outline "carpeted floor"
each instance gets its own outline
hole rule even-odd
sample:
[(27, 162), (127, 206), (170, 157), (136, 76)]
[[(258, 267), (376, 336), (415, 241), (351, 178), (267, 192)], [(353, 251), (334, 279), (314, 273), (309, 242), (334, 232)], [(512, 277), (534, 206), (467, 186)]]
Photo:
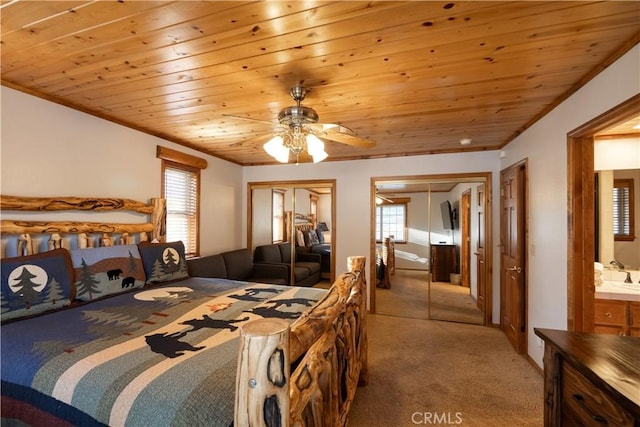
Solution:
[(369, 385), (358, 388), (350, 413), (349, 427), (377, 426), (452, 425), (487, 427), (510, 426), (522, 427), (543, 425), (543, 376), (524, 357), (517, 355), (503, 333), (495, 328), (448, 322), (402, 318), (377, 314), (368, 316), (369, 352)]
[(476, 301), (471, 297), (469, 289), (461, 286), (443, 282), (432, 282), (430, 296), (431, 302), (429, 318), (427, 271), (407, 270), (396, 269), (396, 273), (391, 278), (391, 289), (376, 288), (376, 313), (381, 314), (419, 319), (435, 319), (477, 324), (483, 324), (483, 315), (476, 305)]

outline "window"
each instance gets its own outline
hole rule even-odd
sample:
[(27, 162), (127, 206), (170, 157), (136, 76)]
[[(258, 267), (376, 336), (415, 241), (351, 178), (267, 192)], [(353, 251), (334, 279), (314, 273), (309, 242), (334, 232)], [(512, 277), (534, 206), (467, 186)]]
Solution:
[(272, 190), (272, 237), (273, 243), (278, 243), (283, 242), (284, 238), (285, 216), (284, 208), (285, 194), (282, 190)]
[(162, 193), (167, 205), (166, 238), (168, 242), (181, 240), (184, 244), (186, 256), (197, 256), (199, 252), (199, 244), (198, 240), (199, 230), (199, 203), (200, 169), (180, 164), (163, 161), (163, 184)]
[(167, 214), (166, 223), (166, 241), (182, 241), (185, 247), (186, 256), (199, 256), (200, 185), (200, 171), (207, 168), (207, 160), (157, 145), (156, 157), (162, 159), (162, 178), (161, 191), (162, 197), (166, 199)]
[(396, 242), (406, 242), (405, 232), (407, 221), (406, 215), (407, 205), (403, 203), (396, 203), (392, 204), (383, 204), (376, 206), (376, 241), (381, 243), (383, 239), (392, 235)]
[(614, 239), (618, 241), (632, 241), (635, 239), (634, 220), (634, 206), (633, 179), (615, 179), (613, 190), (613, 225)]

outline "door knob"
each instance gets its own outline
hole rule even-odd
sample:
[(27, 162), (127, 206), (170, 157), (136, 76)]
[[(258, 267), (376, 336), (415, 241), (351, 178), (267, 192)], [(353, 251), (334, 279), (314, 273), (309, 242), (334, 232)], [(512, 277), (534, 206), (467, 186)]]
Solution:
[(507, 271), (514, 271), (518, 273), (521, 273), (522, 270), (521, 267), (517, 266), (513, 266), (515, 267), (508, 268)]

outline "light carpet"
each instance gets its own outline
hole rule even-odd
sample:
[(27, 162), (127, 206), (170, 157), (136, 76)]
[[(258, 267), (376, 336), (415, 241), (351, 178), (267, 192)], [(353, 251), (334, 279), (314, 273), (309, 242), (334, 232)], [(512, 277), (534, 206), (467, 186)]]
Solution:
[(369, 385), (358, 388), (350, 413), (349, 425), (353, 427), (378, 426), (449, 425), (476, 426), (498, 426), (522, 427), (543, 425), (543, 378), (540, 372), (524, 357), (515, 352), (503, 333), (495, 328), (440, 321), (411, 319), (381, 315), (368, 315), (369, 352)]
[(376, 288), (376, 313), (404, 317), (420, 319), (435, 319), (477, 324), (482, 324), (484, 320), (482, 311), (477, 308), (476, 301), (472, 297), (468, 288), (446, 282), (432, 282), (430, 296), (430, 318), (429, 314), (429, 290), (427, 281), (428, 271), (402, 270), (396, 269), (396, 273), (391, 278), (391, 289)]

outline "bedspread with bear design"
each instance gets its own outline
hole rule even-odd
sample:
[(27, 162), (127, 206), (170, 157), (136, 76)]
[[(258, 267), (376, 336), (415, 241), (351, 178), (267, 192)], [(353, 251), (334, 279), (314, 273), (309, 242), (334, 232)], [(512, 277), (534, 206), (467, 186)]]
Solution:
[(243, 282), (221, 279), (190, 278), (167, 285), (141, 289), (55, 312), (3, 325), (1, 333), (2, 421), (13, 419), (30, 420), (35, 424), (63, 420), (74, 425), (156, 425), (188, 425), (229, 426), (233, 423), (236, 369), (239, 343), (239, 326), (251, 320), (266, 317), (276, 317), (293, 321), (325, 295), (326, 289), (302, 288)]

